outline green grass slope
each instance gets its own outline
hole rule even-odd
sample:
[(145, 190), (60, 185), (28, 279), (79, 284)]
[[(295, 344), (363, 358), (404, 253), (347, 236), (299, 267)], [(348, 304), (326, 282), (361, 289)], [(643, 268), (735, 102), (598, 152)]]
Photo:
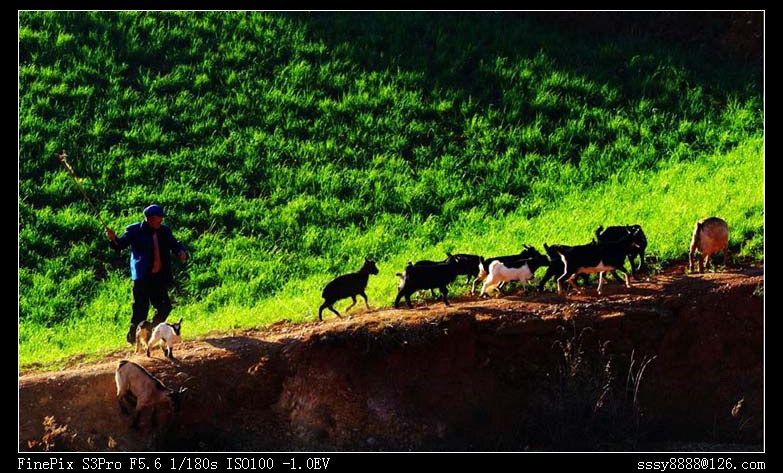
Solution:
[(708, 214), (724, 216), (732, 229), (731, 244), (745, 255), (763, 258), (763, 95), (761, 67), (705, 55), (648, 38), (566, 31), (531, 16), (515, 14), (342, 14), (21, 12), (19, 35), (19, 343), (20, 363), (53, 362), (77, 353), (97, 354), (120, 346), (130, 313), (129, 254), (110, 251), (98, 223), (53, 155), (63, 148), (110, 225), (117, 230), (141, 218), (141, 208), (153, 202), (165, 205), (175, 234), (188, 245), (190, 260), (176, 267), (175, 317), (184, 316), (187, 335), (269, 323), (279, 319), (313, 320), (323, 284), (338, 274), (357, 269), (366, 254), (378, 259), (381, 274), (369, 280), (372, 305), (388, 305), (394, 298), (397, 273), (407, 260), (440, 256), (448, 250), (488, 254), (516, 250), (522, 244), (586, 242), (598, 224), (639, 223), (645, 227), (652, 254), (660, 261), (685, 256), (693, 221)]

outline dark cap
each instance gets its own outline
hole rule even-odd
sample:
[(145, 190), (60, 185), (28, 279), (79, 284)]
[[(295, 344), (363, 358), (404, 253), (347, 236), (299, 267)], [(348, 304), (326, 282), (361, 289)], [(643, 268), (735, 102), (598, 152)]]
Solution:
[(145, 208), (143, 212), (144, 216), (147, 217), (153, 216), (166, 217), (162, 206), (154, 204)]

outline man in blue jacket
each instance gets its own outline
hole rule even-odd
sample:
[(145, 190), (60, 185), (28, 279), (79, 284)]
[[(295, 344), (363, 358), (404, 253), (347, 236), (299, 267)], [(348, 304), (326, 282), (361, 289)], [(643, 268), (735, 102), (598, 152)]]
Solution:
[(165, 321), (172, 309), (172, 305), (167, 291), (173, 280), (169, 253), (175, 254), (184, 262), (187, 257), (184, 246), (174, 237), (170, 228), (162, 223), (165, 216), (163, 208), (159, 205), (151, 205), (143, 210), (145, 220), (128, 226), (122, 236), (117, 237), (114, 231), (107, 227), (106, 232), (111, 247), (118, 251), (131, 246), (130, 267), (133, 284), (133, 301), (131, 324), (126, 338), (129, 343), (135, 343), (136, 326), (147, 318), (150, 302), (155, 309), (153, 320), (153, 326)]

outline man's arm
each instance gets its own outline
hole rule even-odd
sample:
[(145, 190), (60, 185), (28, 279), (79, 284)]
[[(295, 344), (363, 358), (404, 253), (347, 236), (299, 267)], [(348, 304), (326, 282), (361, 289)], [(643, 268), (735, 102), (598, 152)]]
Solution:
[(180, 260), (184, 262), (187, 258), (187, 253), (183, 244), (174, 237), (172, 232), (170, 231), (166, 232), (169, 239), (169, 246), (172, 252), (178, 256)]
[(115, 232), (110, 228), (107, 227), (105, 231), (106, 235), (109, 240), (110, 247), (116, 250), (121, 250), (129, 246), (130, 240), (127, 230), (125, 232), (121, 237), (117, 237)]

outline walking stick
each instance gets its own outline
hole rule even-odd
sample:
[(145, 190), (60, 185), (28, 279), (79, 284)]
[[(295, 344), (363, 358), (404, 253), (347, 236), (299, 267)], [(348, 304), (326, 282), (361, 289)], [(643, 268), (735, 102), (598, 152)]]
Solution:
[(98, 209), (89, 198), (86, 193), (86, 192), (72, 168), (66, 160), (67, 156), (64, 149), (60, 154), (56, 155), (61, 164), (64, 166), (68, 173), (76, 184), (84, 198), (87, 202), (98, 219), (105, 229), (109, 229), (108, 225), (104, 221), (101, 217)]

